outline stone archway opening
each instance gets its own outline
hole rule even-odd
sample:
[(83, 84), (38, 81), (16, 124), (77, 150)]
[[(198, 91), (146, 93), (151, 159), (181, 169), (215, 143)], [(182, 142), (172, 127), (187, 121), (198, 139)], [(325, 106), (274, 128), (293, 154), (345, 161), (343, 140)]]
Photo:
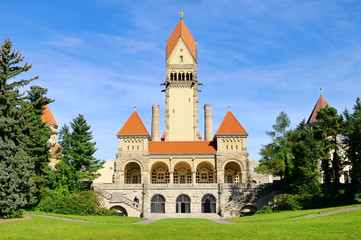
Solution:
[(109, 209), (114, 210), (116, 210), (118, 212), (118, 216), (128, 216), (128, 214), (126, 210), (126, 209), (121, 206), (114, 206)]
[(187, 195), (181, 194), (183, 195), (179, 195), (176, 200), (176, 213), (191, 213), (191, 203), (190, 199)]
[(156, 194), (158, 195), (154, 195), (151, 199), (151, 213), (165, 213), (165, 199), (162, 195)]
[(224, 168), (224, 182), (227, 183), (242, 183), (241, 167), (239, 163), (235, 162), (230, 162), (226, 164)]
[(216, 213), (216, 200), (214, 196), (210, 194), (206, 194), (208, 195), (204, 195), (202, 199), (202, 213)]
[(244, 206), (241, 210), (241, 216), (248, 216), (252, 215), (256, 213), (257, 209), (255, 206), (251, 205), (246, 205), (248, 206)]
[(151, 183), (154, 184), (158, 184), (169, 183), (170, 178), (169, 177), (169, 170), (167, 164), (166, 164), (163, 162), (158, 162), (154, 164), (153, 165), (151, 171)]
[(215, 173), (214, 168), (212, 164), (208, 162), (202, 162), (197, 166), (196, 179), (196, 183), (215, 183)]
[(173, 183), (176, 184), (188, 184), (192, 183), (192, 176), (191, 167), (188, 163), (184, 162), (180, 162), (176, 164), (174, 168)]
[(125, 167), (125, 173), (124, 180), (125, 184), (140, 184), (141, 182), (141, 168), (139, 164), (135, 162), (129, 162)]

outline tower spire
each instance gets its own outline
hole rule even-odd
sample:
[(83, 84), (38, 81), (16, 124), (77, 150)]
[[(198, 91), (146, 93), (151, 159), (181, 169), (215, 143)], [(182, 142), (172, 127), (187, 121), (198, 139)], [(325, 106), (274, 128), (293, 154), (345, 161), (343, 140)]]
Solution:
[(179, 12), (180, 20), (182, 20), (183, 12)]
[(323, 88), (321, 87), (320, 87), (320, 95), (322, 96), (323, 95), (322, 90), (323, 92)]

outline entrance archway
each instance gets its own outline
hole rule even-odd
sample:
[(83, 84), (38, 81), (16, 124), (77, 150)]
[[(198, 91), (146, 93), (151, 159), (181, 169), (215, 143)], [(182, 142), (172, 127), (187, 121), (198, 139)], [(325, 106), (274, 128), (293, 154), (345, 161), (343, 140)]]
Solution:
[(208, 195), (203, 196), (202, 201), (202, 213), (216, 213), (216, 200), (214, 196), (210, 194), (206, 194)]
[(191, 205), (190, 198), (188, 196), (184, 195), (181, 195), (177, 197), (176, 202), (176, 213), (190, 213), (191, 211)]
[(230, 162), (226, 164), (224, 170), (224, 182), (227, 183), (242, 183), (241, 168), (239, 164), (235, 162)]
[(165, 213), (165, 198), (161, 195), (154, 195), (151, 199), (151, 213)]
[(118, 212), (118, 216), (128, 216), (127, 211), (121, 206), (115, 206), (109, 209), (114, 209)]
[(140, 184), (141, 182), (141, 168), (139, 164), (135, 162), (129, 162), (125, 167), (125, 176), (124, 176), (126, 185), (127, 184)]

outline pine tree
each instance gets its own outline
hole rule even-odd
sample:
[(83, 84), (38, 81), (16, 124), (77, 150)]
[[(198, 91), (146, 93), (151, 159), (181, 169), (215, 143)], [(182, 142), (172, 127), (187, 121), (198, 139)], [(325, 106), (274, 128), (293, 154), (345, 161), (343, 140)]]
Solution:
[(344, 142), (347, 147), (347, 156), (351, 166), (350, 177), (351, 175), (351, 183), (352, 187), (351, 192), (352, 194), (361, 193), (361, 103), (360, 98), (357, 98), (356, 103), (354, 106), (354, 111), (351, 115), (346, 108), (344, 115), (346, 120), (345, 135)]
[(87, 188), (87, 184), (99, 176), (96, 171), (101, 168), (102, 162), (94, 157), (93, 155), (97, 149), (95, 147), (96, 143), (91, 141), (93, 138), (89, 126), (83, 116), (81, 114), (70, 123), (72, 131), (70, 133), (69, 127), (65, 125), (62, 128), (59, 135), (59, 143), (62, 147), (61, 160), (56, 166), (55, 179), (53, 183), (53, 187), (62, 193), (73, 193), (78, 192)]
[(19, 63), (24, 59), (19, 51), (18, 52), (12, 51), (12, 42), (7, 39), (1, 44), (0, 55), (0, 216), (5, 217), (11, 217), (18, 216), (20, 211), (28, 204), (32, 196), (32, 190), (34, 185), (31, 179), (34, 173), (34, 165), (32, 157), (28, 153), (27, 149), (29, 142), (29, 138), (25, 133), (29, 127), (24, 117), (25, 111), (23, 94), (19, 93), (19, 88), (25, 86), (38, 77), (27, 80), (23, 80), (17, 81), (13, 79), (21, 73), (28, 71), (33, 66), (26, 64), (20, 67)]
[(340, 140), (343, 132), (343, 120), (342, 116), (338, 115), (336, 109), (331, 107), (326, 106), (326, 107), (319, 110), (316, 117), (317, 121), (317, 125), (315, 129), (315, 133), (316, 139), (320, 140), (319, 149), (321, 153), (320, 157), (321, 163), (321, 170), (324, 176), (324, 185), (326, 193), (330, 194), (330, 196), (335, 196), (338, 194), (340, 187), (340, 179), (341, 171), (343, 168), (343, 160), (340, 152), (342, 148)]
[(285, 188), (286, 192), (292, 194), (306, 194), (319, 195), (321, 192), (320, 184), (318, 180), (319, 176), (318, 169), (318, 161), (319, 155), (318, 146), (319, 142), (314, 138), (314, 132), (308, 128), (304, 119), (297, 127), (294, 131), (289, 131), (288, 139), (290, 143), (290, 147), (292, 155), (291, 164), (292, 168), (290, 168), (288, 184)]

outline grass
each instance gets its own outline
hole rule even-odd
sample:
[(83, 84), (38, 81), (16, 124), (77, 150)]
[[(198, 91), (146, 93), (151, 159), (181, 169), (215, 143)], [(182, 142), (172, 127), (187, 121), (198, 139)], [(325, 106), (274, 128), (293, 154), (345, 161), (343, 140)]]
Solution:
[(331, 209), (320, 209), (316, 210), (312, 210), (276, 213), (268, 215), (253, 216), (237, 219), (249, 219), (246, 221), (235, 221), (239, 224), (222, 225), (206, 219), (162, 219), (147, 225), (130, 224), (131, 222), (141, 220), (137, 218), (109, 217), (88, 217), (50, 214), (52, 215), (94, 221), (94, 223), (71, 222), (52, 219), (43, 218), (35, 216), (28, 220), (9, 222), (0, 224), (0, 239), (100, 239), (104, 238), (108, 240), (113, 239), (266, 239), (361, 239), (360, 229), (361, 227), (361, 210), (342, 213), (334, 215), (289, 221), (281, 220), (292, 216), (298, 216), (333, 210)]

